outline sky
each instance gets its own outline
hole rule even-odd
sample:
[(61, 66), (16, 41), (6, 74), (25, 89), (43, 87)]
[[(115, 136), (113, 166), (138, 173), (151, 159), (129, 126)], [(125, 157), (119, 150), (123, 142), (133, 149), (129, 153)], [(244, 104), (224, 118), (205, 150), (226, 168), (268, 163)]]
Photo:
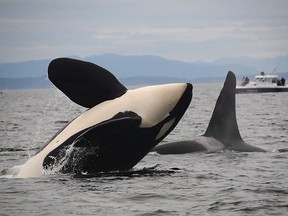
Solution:
[(123, 55), (156, 55), (164, 58), (190, 62), (203, 61), (210, 62), (223, 57), (239, 57), (244, 56), (256, 58), (271, 58), (276, 56), (288, 54), (288, 0), (282, 0), (151, 0), (0, 0), (0, 62), (14, 62), (43, 59), (51, 59), (63, 56), (77, 56), (82, 57), (112, 53)]

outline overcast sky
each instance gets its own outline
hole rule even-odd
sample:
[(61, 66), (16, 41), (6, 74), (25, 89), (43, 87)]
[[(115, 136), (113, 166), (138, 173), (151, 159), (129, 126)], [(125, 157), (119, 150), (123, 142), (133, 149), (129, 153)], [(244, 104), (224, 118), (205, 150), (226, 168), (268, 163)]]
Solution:
[(191, 62), (198, 61), (211, 61), (221, 57), (234, 56), (245, 56), (258, 58), (271, 57), (288, 54), (288, 0), (165, 0), (20, 0), (0, 0), (0, 62), (11, 62), (76, 55), (81, 57), (111, 53), (123, 55), (155, 55), (170, 59), (174, 59)]

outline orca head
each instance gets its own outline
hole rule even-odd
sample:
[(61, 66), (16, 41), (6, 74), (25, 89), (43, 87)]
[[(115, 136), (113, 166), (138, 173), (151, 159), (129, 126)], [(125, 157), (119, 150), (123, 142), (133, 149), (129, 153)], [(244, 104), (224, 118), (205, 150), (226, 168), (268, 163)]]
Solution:
[[(74, 134), (73, 134), (54, 150), (50, 151), (43, 161), (43, 165), (46, 169), (57, 163), (61, 162), (60, 168), (60, 172), (67, 173), (95, 173), (105, 171), (126, 170), (130, 169), (134, 166), (154, 147), (173, 130), (184, 114), (190, 103), (192, 98), (192, 85), (184, 83), (182, 84), (172, 84), (146, 87), (133, 90), (128, 90), (127, 93), (118, 98), (104, 102), (90, 109), (74, 120), (76, 122), (88, 125), (86, 121), (95, 122)], [(51, 143), (58, 142), (54, 139)], [(66, 150), (72, 147), (69, 151)], [(77, 125), (71, 122), (71, 124)]]
[(43, 166), (46, 170), (57, 164), (60, 168), (59, 172), (68, 173), (94, 173), (104, 171), (126, 170), (130, 169), (134, 166), (154, 147), (161, 141), (175, 128), (187, 109), (192, 99), (192, 92), (193, 86), (189, 83), (182, 83), (150, 86), (129, 90), (125, 87), (108, 71), (92, 63), (64, 58), (52, 61), (49, 67), (49, 79), (72, 100), (77, 103), (90, 109), (75, 119), (69, 124), (46, 145), (39, 153), (44, 152)]

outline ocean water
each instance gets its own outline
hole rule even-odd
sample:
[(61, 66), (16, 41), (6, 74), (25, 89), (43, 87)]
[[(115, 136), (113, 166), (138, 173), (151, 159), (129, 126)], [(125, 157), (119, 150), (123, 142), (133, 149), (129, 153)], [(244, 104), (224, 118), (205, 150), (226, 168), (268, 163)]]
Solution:
[[(198, 153), (179, 155), (158, 155), (154, 153), (150, 153), (129, 172), (115, 173), (85, 177), (52, 173), (39, 178), (17, 179), (6, 176), (0, 176), (0, 215), (166, 215), (287, 215), (288, 207), (288, 93), (268, 93), (264, 94), (242, 94), (236, 96), (238, 125), (243, 139), (248, 143), (266, 149), (268, 153), (242, 153), (230, 151), (223, 151), (212, 153)], [(85, 109), (71, 102), (59, 91), (55, 89), (37, 90), (15, 90), (3, 91), (0, 95), (0, 171), (9, 168), (22, 164), (40, 148), (61, 128)], [(180, 123), (163, 142), (185, 139), (191, 139), (204, 133), (223, 84), (194, 84), (192, 103)]]

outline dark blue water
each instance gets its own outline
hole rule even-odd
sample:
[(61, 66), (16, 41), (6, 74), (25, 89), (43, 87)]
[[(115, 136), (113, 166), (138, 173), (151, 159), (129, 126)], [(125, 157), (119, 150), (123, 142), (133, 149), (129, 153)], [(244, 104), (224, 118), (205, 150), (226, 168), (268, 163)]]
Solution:
[[(268, 150), (268, 153), (241, 153), (230, 151), (225, 151), (213, 153), (199, 153), (180, 155), (166, 155), (148, 154), (131, 172), (103, 174), (98, 176), (89, 176), (85, 178), (79, 176), (51, 174), (39, 178), (23, 179), (16, 179), (11, 176), (1, 176), (0, 181), (0, 215), (287, 215), (288, 207), (288, 93), (236, 95), (238, 123), (242, 137), (246, 142)], [(61, 128), (69, 121), (85, 110), (69, 101), (62, 93), (53, 89), (45, 90), (4, 91), (0, 96), (0, 170), (22, 164), (41, 147)], [(212, 113), (218, 94), (223, 86), (219, 84), (194, 84), (194, 95), (190, 106), (184, 117), (176, 128), (163, 142), (192, 138), (204, 133)]]

